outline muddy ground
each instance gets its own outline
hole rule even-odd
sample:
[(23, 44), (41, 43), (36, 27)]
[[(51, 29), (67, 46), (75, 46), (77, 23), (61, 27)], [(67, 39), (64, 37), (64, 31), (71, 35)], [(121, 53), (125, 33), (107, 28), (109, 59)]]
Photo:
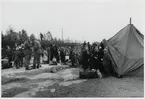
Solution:
[[(71, 68), (67, 66), (45, 66), (43, 65), (41, 69), (26, 71), (23, 69), (18, 70), (12, 69), (2, 70), (2, 97), (143, 97), (144, 95), (144, 81), (143, 77), (138, 77), (132, 76), (134, 77), (128, 77), (120, 78), (110, 77), (99, 79), (98, 78), (94, 79), (79, 79), (79, 73), (80, 69), (78, 68)], [(52, 72), (53, 69), (53, 74)]]

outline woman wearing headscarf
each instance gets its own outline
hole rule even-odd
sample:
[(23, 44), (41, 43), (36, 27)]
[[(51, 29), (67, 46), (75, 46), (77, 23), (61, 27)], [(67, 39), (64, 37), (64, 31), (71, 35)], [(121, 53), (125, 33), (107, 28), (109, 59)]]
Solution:
[(82, 49), (81, 60), (81, 64), (83, 69), (86, 70), (88, 69), (89, 65), (89, 57), (90, 59), (89, 47), (88, 46), (85, 42), (83, 46), (85, 48)]

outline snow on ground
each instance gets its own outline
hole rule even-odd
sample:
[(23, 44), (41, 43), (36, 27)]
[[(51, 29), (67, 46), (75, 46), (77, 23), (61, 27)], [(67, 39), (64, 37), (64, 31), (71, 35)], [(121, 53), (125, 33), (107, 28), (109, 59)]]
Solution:
[[(42, 68), (28, 71), (26, 71), (22, 68), (23, 69), (19, 69), (20, 71), (13, 69), (2, 70), (2, 81), (5, 81), (5, 79), (10, 80), (10, 81), (6, 83), (2, 83), (2, 97), (45, 97), (43, 96), (50, 97), (62, 97), (60, 96), (67, 97), (106, 97), (127, 97), (127, 96), (131, 97), (135, 96), (136, 97), (143, 97), (144, 90), (143, 87), (143, 78), (141, 77), (127, 77), (119, 79), (114, 77), (111, 77), (99, 79), (88, 79), (90, 80), (84, 79), (79, 79), (79, 73), (80, 69), (78, 68), (68, 68), (68, 66), (54, 66), (42, 65)], [(52, 68), (57, 68), (55, 73), (51, 73), (50, 70)]]

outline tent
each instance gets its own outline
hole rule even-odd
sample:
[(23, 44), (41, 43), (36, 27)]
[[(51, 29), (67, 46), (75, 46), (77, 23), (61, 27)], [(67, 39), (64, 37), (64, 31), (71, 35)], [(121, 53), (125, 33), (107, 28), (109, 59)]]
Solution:
[(143, 75), (144, 57), (144, 36), (137, 30), (133, 24), (129, 24), (126, 26), (115, 35), (111, 38), (108, 40), (107, 40), (105, 45), (108, 47), (110, 56), (111, 58), (112, 64), (115, 72), (120, 75), (124, 75), (135, 74), (135, 75), (139, 74)]

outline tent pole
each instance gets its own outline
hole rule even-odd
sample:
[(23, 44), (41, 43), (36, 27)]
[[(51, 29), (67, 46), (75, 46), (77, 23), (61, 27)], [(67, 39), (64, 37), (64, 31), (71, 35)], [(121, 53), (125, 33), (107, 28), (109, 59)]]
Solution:
[(130, 25), (131, 23), (131, 16), (130, 18)]

